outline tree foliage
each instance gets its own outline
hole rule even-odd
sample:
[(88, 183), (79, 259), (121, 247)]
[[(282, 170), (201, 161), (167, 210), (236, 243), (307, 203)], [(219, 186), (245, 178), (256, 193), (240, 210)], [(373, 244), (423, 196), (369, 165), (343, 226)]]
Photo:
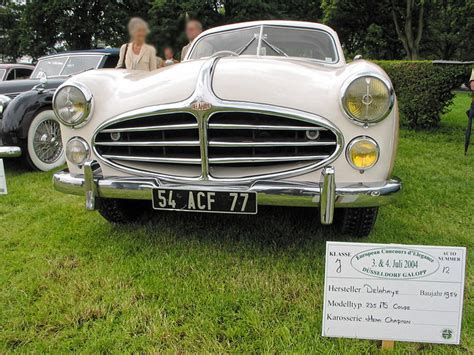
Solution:
[(20, 56), (21, 54), (20, 48), (18, 44), (21, 37), (21, 31), (20, 20), (23, 10), (23, 6), (15, 3), (5, 3), (0, 5), (0, 58), (4, 61), (9, 61)]
[(26, 54), (36, 57), (59, 50), (80, 49), (108, 46), (117, 46), (126, 41), (128, 37), (126, 25), (130, 17), (139, 15), (150, 22), (152, 32), (150, 40), (159, 50), (168, 44), (178, 50), (187, 43), (183, 30), (186, 19), (198, 18), (206, 28), (224, 24), (246, 21), (272, 19), (287, 19), (327, 23), (337, 31), (347, 55), (362, 54), (368, 58), (385, 59), (418, 58), (457, 59), (472, 60), (474, 24), (474, 1), (468, 0), (252, 0), (32, 0), (24, 2), (0, 0), (0, 55), (6, 58), (13, 58)]

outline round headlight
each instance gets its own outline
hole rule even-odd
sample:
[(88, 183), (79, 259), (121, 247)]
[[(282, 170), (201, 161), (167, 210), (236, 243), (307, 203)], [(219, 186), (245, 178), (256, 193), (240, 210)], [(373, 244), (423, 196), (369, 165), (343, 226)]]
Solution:
[(367, 137), (357, 137), (348, 144), (346, 155), (348, 161), (352, 167), (358, 170), (365, 170), (370, 168), (374, 166), (377, 162), (379, 158), (379, 147), (377, 143), (371, 138)]
[(75, 137), (68, 141), (66, 148), (66, 156), (68, 161), (74, 164), (79, 166), (83, 165), (90, 155), (90, 150), (89, 146), (86, 141), (79, 137)]
[(393, 105), (394, 99), (392, 89), (388, 86), (389, 84), (378, 78), (373, 76), (364, 76), (356, 79), (349, 83), (343, 92), (342, 101), (342, 105), (345, 112), (349, 118), (363, 125), (367, 125), (381, 121), (388, 115)]
[(89, 117), (91, 110), (92, 95), (86, 88), (82, 87), (68, 85), (61, 88), (55, 93), (53, 101), (53, 109), (62, 124), (73, 127), (83, 125)]

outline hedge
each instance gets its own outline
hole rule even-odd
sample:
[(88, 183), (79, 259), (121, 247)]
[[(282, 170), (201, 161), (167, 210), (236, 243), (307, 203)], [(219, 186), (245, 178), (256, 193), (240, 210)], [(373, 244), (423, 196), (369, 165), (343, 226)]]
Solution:
[(412, 128), (419, 128), (424, 129), (437, 127), (439, 125), (441, 114), (446, 112), (454, 97), (453, 90), (459, 88), (461, 84), (467, 82), (470, 74), (471, 69), (471, 65), (447, 64), (436, 64), (430, 61), (373, 61), (378, 65), (382, 67), (387, 73), (391, 79), (397, 95), (399, 105), (401, 121), (402, 125)]

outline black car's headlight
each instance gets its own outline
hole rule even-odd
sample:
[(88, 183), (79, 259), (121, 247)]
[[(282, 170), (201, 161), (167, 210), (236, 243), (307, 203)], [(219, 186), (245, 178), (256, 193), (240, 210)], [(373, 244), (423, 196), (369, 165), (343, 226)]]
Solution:
[(57, 90), (53, 99), (53, 108), (56, 115), (61, 123), (67, 126), (76, 127), (84, 125), (89, 118), (92, 110), (92, 94), (86, 87), (75, 84), (76, 85), (66, 85)]
[(0, 113), (1, 115), (4, 111), (6, 107), (11, 100), (11, 98), (7, 96), (3, 95), (0, 95)]
[(394, 93), (389, 81), (381, 77), (377, 77), (372, 75), (364, 75), (348, 81), (343, 87), (342, 98), (342, 106), (347, 116), (356, 123), (367, 126), (382, 121), (390, 112), (394, 103)]

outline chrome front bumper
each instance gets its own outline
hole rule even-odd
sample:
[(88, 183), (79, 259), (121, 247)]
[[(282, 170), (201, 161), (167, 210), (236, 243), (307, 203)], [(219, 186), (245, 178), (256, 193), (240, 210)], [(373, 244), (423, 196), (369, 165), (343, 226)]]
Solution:
[(5, 158), (11, 158), (20, 157), (21, 155), (21, 149), (20, 147), (10, 146), (0, 146), (0, 159)]
[(312, 207), (320, 207), (321, 223), (326, 224), (332, 224), (335, 208), (373, 207), (389, 204), (394, 200), (401, 190), (401, 181), (396, 178), (378, 183), (335, 186), (335, 170), (331, 167), (322, 168), (321, 181), (314, 183), (301, 183), (282, 181), (257, 181), (249, 186), (196, 185), (187, 185), (167, 183), (151, 178), (102, 178), (94, 169), (93, 163), (89, 162), (84, 166), (84, 175), (74, 176), (65, 171), (54, 174), (53, 181), (56, 190), (67, 194), (82, 195), (86, 197), (86, 209), (93, 210), (96, 206), (96, 199), (102, 198), (148, 200), (152, 200), (152, 190), (159, 187), (216, 191), (223, 190), (228, 191), (232, 190), (257, 192), (258, 204), (264, 205)]

